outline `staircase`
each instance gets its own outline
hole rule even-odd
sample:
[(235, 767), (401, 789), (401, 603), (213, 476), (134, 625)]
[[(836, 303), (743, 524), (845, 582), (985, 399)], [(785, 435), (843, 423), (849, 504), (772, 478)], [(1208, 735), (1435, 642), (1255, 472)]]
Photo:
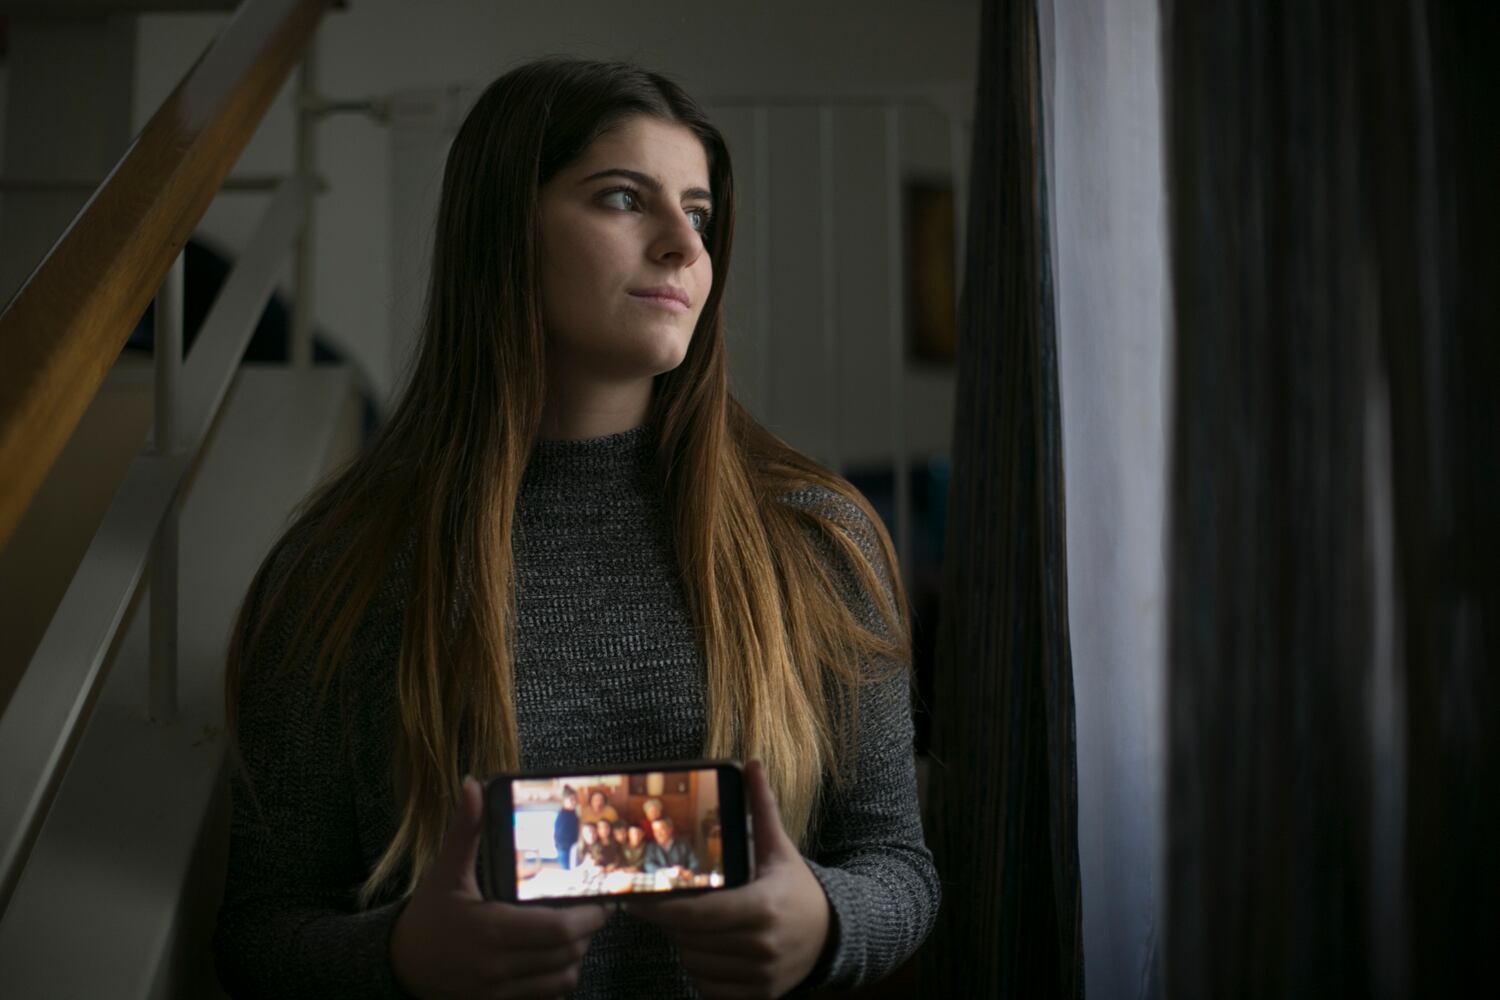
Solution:
[[(217, 995), (208, 955), (228, 834), (222, 689), (225, 642), (251, 577), (299, 500), (359, 447), (360, 401), (353, 376), (343, 368), (310, 366), (308, 218), (318, 179), (311, 174), (311, 43), (331, 0), (157, 0), (0, 0), (0, 30), (9, 51), (0, 83), (5, 99), (0, 164), (0, 397), (0, 706), (0, 997), (137, 997)], [(255, 182), (275, 195), (187, 353), (182, 352), (182, 249), (278, 91), (300, 63), (307, 109), (297, 164), (289, 176)], [(138, 136), (128, 136), (135, 15), (153, 9), (222, 10), (235, 14)], [(240, 366), (245, 344), (288, 261), (296, 257), (296, 311), (290, 365)], [(121, 360), (121, 348), (153, 297), (157, 324), (153, 361)]]

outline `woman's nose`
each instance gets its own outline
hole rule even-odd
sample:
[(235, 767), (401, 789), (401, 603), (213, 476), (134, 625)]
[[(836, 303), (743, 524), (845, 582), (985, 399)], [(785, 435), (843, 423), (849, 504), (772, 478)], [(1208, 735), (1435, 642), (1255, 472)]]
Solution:
[(653, 250), (653, 255), (657, 260), (668, 261), (676, 258), (678, 265), (684, 267), (691, 266), (704, 251), (703, 234), (694, 227), (688, 213), (675, 209), (664, 220)]

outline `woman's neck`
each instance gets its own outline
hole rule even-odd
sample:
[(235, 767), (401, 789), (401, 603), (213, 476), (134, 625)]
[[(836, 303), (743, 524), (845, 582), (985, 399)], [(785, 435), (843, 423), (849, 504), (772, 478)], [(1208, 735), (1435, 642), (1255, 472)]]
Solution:
[(539, 436), (546, 440), (587, 440), (625, 432), (641, 426), (648, 417), (652, 390), (652, 379), (615, 382), (550, 374), (549, 380)]

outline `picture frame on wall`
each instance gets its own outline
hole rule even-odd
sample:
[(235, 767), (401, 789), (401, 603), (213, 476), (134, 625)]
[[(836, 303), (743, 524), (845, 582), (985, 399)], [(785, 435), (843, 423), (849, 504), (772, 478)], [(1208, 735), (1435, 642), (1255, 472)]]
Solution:
[(906, 331), (906, 353), (909, 361), (929, 365), (950, 365), (955, 362), (957, 341), (957, 284), (953, 186), (950, 180), (941, 178), (909, 178), (903, 182), (904, 222), (904, 251), (907, 300)]

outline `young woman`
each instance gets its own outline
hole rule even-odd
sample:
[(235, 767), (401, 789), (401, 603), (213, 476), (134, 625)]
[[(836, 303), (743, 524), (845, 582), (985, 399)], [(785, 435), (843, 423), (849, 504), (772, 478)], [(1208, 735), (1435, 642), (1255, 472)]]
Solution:
[[(920, 944), (935, 914), (939, 889), (917, 815), (911, 746), (906, 613), (889, 540), (867, 503), (849, 486), (760, 428), (728, 394), (721, 301), (734, 229), (733, 179), (724, 139), (672, 82), (629, 66), (555, 60), (526, 65), (501, 77), (480, 98), (457, 134), (446, 164), (422, 343), (407, 393), (369, 451), (313, 498), (258, 574), (238, 621), (228, 666), (227, 703), (239, 750), (228, 883), (215, 944), (220, 977), (231, 993), (285, 996), (736, 996), (773, 996), (804, 985), (853, 985), (888, 973)], [(481, 796), (472, 775), (543, 766), (588, 768), (700, 756), (746, 758), (757, 858), (756, 879), (744, 888), (626, 907), (520, 907), (482, 901), (474, 885)]]

